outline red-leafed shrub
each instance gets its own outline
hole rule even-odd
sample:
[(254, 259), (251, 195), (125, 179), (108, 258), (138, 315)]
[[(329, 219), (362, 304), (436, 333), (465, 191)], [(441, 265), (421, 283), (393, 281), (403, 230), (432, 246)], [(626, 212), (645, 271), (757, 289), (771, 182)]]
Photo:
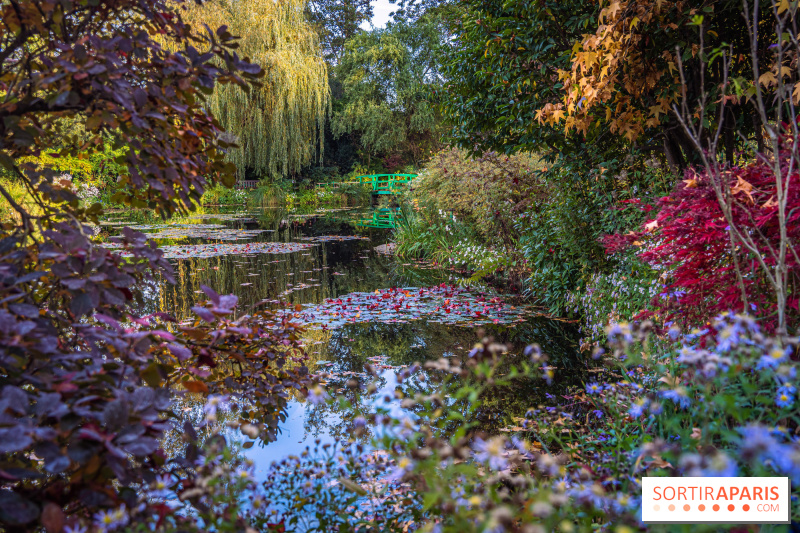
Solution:
[[(705, 172), (688, 171), (685, 178), (670, 195), (660, 199), (658, 217), (645, 223), (641, 231), (607, 236), (603, 241), (609, 254), (629, 246), (641, 246), (643, 251), (638, 255), (653, 267), (664, 272), (665, 288), (652, 302), (653, 312), (666, 320), (674, 320), (685, 325), (698, 325), (716, 314), (729, 310), (746, 311), (761, 318), (768, 327), (775, 327), (775, 292), (756, 256), (739, 242), (732, 248), (728, 226), (710, 178)], [(766, 265), (774, 269), (780, 237), (780, 228), (776, 195), (776, 181), (771, 163), (760, 159), (748, 165), (723, 171), (722, 179), (728, 180), (731, 194), (732, 219), (741, 232), (751, 237)], [(800, 265), (798, 261), (800, 234), (800, 176), (794, 171), (790, 177), (786, 226), (790, 243), (786, 260), (789, 271), (786, 313), (790, 317), (798, 317), (798, 293), (800, 277)], [(783, 175), (788, 176), (789, 151), (780, 153), (784, 164)], [(741, 275), (741, 283), (736, 270), (737, 262)], [(742, 285), (746, 296), (746, 303), (742, 296)]]

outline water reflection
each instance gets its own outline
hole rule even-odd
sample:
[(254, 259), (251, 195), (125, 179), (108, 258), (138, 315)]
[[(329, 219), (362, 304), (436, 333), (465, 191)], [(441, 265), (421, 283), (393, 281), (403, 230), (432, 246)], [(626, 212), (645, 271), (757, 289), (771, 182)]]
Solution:
[[(206, 284), (220, 293), (233, 293), (239, 296), (241, 313), (266, 300), (284, 300), (294, 304), (318, 303), (353, 292), (368, 292), (398, 286), (432, 286), (458, 277), (453, 271), (398, 261), (373, 249), (389, 240), (389, 230), (360, 223), (367, 220), (379, 222), (393, 215), (380, 211), (339, 210), (326, 212), (294, 213), (278, 208), (247, 212), (203, 213), (176, 221), (185, 224), (219, 224), (234, 230), (266, 230), (242, 242), (306, 242), (303, 238), (327, 235), (354, 235), (369, 239), (321, 242), (303, 251), (287, 254), (232, 255), (173, 260), (176, 284), (161, 280), (147, 294), (144, 312), (168, 311), (181, 321), (189, 315), (190, 308), (205, 297), (199, 287)], [(257, 445), (243, 452), (255, 461), (261, 476), (272, 461), (296, 453), (320, 439), (324, 442), (352, 438), (355, 420), (373, 408), (374, 398), (363, 393), (362, 387), (373, 380), (379, 388), (377, 398), (389, 397), (391, 409), (401, 409), (393, 397), (398, 386), (406, 395), (418, 392), (432, 393), (437, 386), (423, 378), (397, 384), (394, 372), (404, 365), (447, 357), (464, 360), (478, 338), (472, 327), (429, 323), (419, 320), (404, 323), (352, 323), (333, 330), (312, 329), (304, 333), (310, 371), (329, 373), (327, 390), (346, 396), (353, 407), (344, 412), (337, 403), (313, 405), (297, 399), (290, 401), (277, 441), (266, 446)], [(556, 373), (553, 387), (546, 387), (541, 380), (516, 382), (514, 386), (490, 389), (483, 395), (483, 407), (476, 413), (480, 429), (493, 432), (511, 424), (528, 409), (544, 402), (544, 395), (584, 381), (585, 366), (577, 356), (577, 332), (570, 324), (535, 316), (513, 327), (492, 325), (482, 332), (509, 346), (510, 354), (520, 354), (526, 345), (537, 342), (549, 356)], [(109, 221), (142, 224), (164, 223), (147, 212), (116, 213)], [(202, 416), (201, 399), (186, 397), (177, 408), (186, 416)], [(213, 238), (181, 237), (173, 232), (162, 244), (214, 243)], [(377, 380), (364, 372), (367, 363), (379, 370)], [(119, 227), (103, 225), (104, 235), (113, 234)], [(510, 365), (516, 356), (508, 355)]]

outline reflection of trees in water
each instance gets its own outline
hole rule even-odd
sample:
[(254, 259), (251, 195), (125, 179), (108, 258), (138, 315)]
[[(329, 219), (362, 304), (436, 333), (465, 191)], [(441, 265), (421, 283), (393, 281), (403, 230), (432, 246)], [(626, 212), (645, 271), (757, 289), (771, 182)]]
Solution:
[(184, 425), (188, 422), (196, 429), (198, 440), (198, 447), (202, 449), (207, 442), (216, 435), (230, 433), (227, 423), (239, 420), (240, 412), (239, 406), (233, 406), (217, 411), (215, 420), (204, 423), (206, 416), (204, 409), (207, 399), (205, 395), (193, 393), (185, 393), (174, 397), (172, 406), (173, 416), (173, 426), (171, 430), (165, 433), (161, 442), (169, 460), (175, 458), (185, 456), (187, 443), (184, 437)]
[[(381, 229), (360, 228), (357, 233), (370, 237), (371, 241), (347, 241), (322, 243), (305, 251), (287, 254), (256, 254), (248, 256), (220, 256), (209, 258), (190, 258), (172, 261), (176, 280), (174, 285), (162, 279), (157, 290), (144, 301), (144, 311), (150, 313), (161, 311), (174, 314), (179, 320), (189, 316), (189, 309), (200, 299), (206, 298), (200, 291), (200, 285), (208, 285), (221, 294), (232, 293), (240, 297), (240, 312), (247, 312), (251, 306), (265, 300), (284, 300), (290, 303), (314, 303), (353, 292), (371, 292), (377, 289), (400, 285), (408, 287), (415, 278), (406, 271), (398, 277), (392, 259), (372, 251), (374, 246), (387, 240), (389, 232)], [(285, 209), (263, 209), (252, 215), (255, 221), (249, 222), (188, 217), (184, 223), (220, 223), (228, 227), (239, 229), (269, 229), (273, 232), (261, 234), (248, 242), (298, 242), (304, 236), (331, 235), (351, 235), (356, 233), (346, 221), (316, 216), (303, 221), (288, 219)], [(451, 274), (444, 271), (416, 269), (425, 276), (416, 280), (419, 286), (438, 284), (450, 278)], [(149, 212), (134, 211), (126, 220), (141, 224), (164, 223)], [(207, 239), (192, 239), (181, 242), (212, 242)], [(299, 285), (303, 288), (291, 290)]]
[[(370, 236), (373, 240), (323, 243), (303, 252), (290, 254), (258, 254), (251, 256), (230, 256), (174, 261), (176, 285), (163, 281), (144, 290), (145, 312), (167, 311), (180, 319), (189, 315), (189, 308), (206, 296), (198, 293), (202, 284), (209, 285), (220, 293), (234, 293), (240, 297), (240, 312), (248, 312), (251, 306), (265, 299), (278, 300), (290, 285), (306, 284), (312, 286), (286, 294), (283, 299), (291, 303), (317, 303), (354, 292), (369, 292), (394, 286), (424, 287), (455, 280), (454, 272), (400, 264), (392, 258), (372, 252), (371, 248), (387, 239), (387, 231), (359, 229), (357, 233)], [(415, 321), (406, 323), (355, 323), (330, 331), (319, 329), (305, 332), (309, 368), (313, 371), (328, 370), (335, 374), (326, 388), (334, 395), (338, 389), (352, 406), (345, 409), (338, 403), (307, 406), (305, 430), (316, 436), (326, 433), (337, 439), (351, 439), (355, 433), (355, 419), (372, 412), (374, 397), (357, 388), (347, 388), (347, 381), (354, 378), (362, 388), (374, 379), (369, 376), (341, 375), (344, 371), (361, 374), (372, 357), (384, 357), (387, 365), (398, 366), (438, 359), (444, 355), (463, 362), (478, 337), (473, 327), (434, 324)], [(509, 386), (488, 388), (482, 395), (482, 405), (475, 414), (479, 429), (492, 432), (510, 423), (513, 417), (523, 416), (527, 409), (545, 403), (545, 393), (557, 394), (585, 379), (586, 364), (579, 354), (576, 328), (566, 323), (535, 317), (512, 328), (496, 325), (483, 327), (485, 334), (509, 346), (511, 354), (520, 354), (527, 344), (538, 343), (556, 368), (554, 384), (548, 387), (541, 379), (520, 380)], [(276, 231), (260, 235), (256, 241), (298, 242), (302, 236), (356, 234), (346, 221), (314, 216), (302, 220), (290, 217), (283, 209), (265, 209), (255, 216), (256, 222), (223, 221), (229, 227), (247, 229), (262, 228)], [(405, 395), (428, 394), (442, 390), (434, 372), (428, 372), (429, 380), (411, 379), (399, 386)], [(178, 399), (177, 420), (203, 416), (201, 400), (187, 395)], [(167, 448), (176, 452), (184, 448), (178, 425), (176, 432), (168, 436)], [(139, 223), (163, 223), (143, 215), (133, 215), (125, 218)], [(390, 383), (385, 373), (374, 382), (382, 389)], [(453, 407), (466, 415), (469, 407), (464, 399)], [(216, 425), (223, 426), (227, 416), (237, 417), (241, 414), (221, 413)], [(504, 357), (504, 367), (520, 361), (513, 355)], [(324, 367), (315, 363), (322, 360), (335, 362), (332, 366)], [(196, 223), (215, 223), (214, 219), (196, 219)], [(368, 440), (371, 435), (368, 431), (361, 437)]]
[[(373, 244), (369, 241), (347, 241), (324, 243), (301, 252), (286, 254), (257, 254), (249, 256), (220, 256), (209, 258), (189, 258), (173, 262), (176, 281), (174, 285), (162, 280), (156, 301), (148, 302), (152, 313), (157, 310), (173, 313), (180, 319), (189, 315), (189, 309), (200, 299), (206, 298), (200, 291), (200, 285), (208, 285), (221, 294), (233, 293), (240, 297), (240, 312), (246, 312), (254, 305), (264, 300), (282, 300), (292, 304), (316, 303), (352, 292), (368, 292), (391, 285), (388, 275), (387, 258), (370, 251)], [(284, 240), (277, 237), (270, 239), (275, 234), (267, 234), (257, 240)], [(284, 242), (298, 241), (298, 237)], [(303, 287), (296, 290), (291, 289), (299, 286)]]
[[(343, 388), (341, 394), (353, 405), (352, 409), (342, 410), (339, 404), (319, 405), (307, 412), (305, 429), (316, 436), (326, 431), (335, 437), (347, 438), (352, 437), (354, 417), (367, 415), (372, 407), (373, 397), (347, 387), (347, 379), (356, 379), (362, 387), (374, 380), (369, 376), (354, 377), (344, 372), (362, 373), (367, 363), (376, 364), (369, 358), (384, 357), (387, 365), (399, 366), (439, 359), (444, 354), (465, 364), (470, 349), (479, 339), (474, 328), (424, 323), (416, 322), (387, 324), (377, 323), (350, 324), (314, 338), (323, 343), (313, 345), (312, 361), (331, 361), (335, 364), (325, 368), (334, 374), (327, 388), (331, 393)], [(514, 327), (490, 326), (483, 328), (484, 334), (509, 347), (509, 352), (500, 361), (499, 373), (506, 373), (512, 365), (520, 365), (523, 361), (522, 353), (525, 346), (534, 343), (541, 345), (556, 370), (553, 385), (549, 386), (537, 376), (516, 381), (511, 385), (489, 387), (481, 396), (482, 406), (474, 413), (479, 429), (492, 432), (511, 424), (512, 418), (524, 416), (527, 409), (545, 403), (545, 394), (559, 394), (585, 380), (586, 365), (578, 350), (578, 332), (573, 325), (540, 317)], [(427, 380), (411, 379), (399, 386), (405, 396), (420, 394), (429, 395), (443, 390), (437, 372), (431, 371)], [(467, 400), (461, 400), (452, 407), (466, 416), (470, 408)], [(374, 381), (380, 389), (387, 385), (385, 375)]]

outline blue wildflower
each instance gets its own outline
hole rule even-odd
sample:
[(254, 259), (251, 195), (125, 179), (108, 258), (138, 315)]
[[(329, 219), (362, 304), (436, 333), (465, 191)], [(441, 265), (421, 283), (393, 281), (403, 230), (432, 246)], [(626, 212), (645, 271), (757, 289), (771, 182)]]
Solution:
[(677, 340), (681, 333), (681, 329), (676, 325), (671, 325), (668, 330), (668, 334), (671, 340), (673, 341)]
[(475, 458), (481, 462), (488, 463), (490, 468), (494, 470), (503, 470), (508, 466), (508, 462), (504, 454), (504, 440), (500, 437), (495, 437), (487, 441), (477, 437), (472, 448), (476, 451)]
[(717, 350), (723, 352), (729, 351), (739, 343), (739, 333), (737, 326), (728, 326), (720, 331), (717, 335), (716, 342), (717, 340)]
[(414, 462), (407, 457), (402, 457), (397, 463), (395, 467), (389, 474), (386, 478), (390, 481), (396, 481), (401, 479), (404, 475), (413, 470), (414, 466)]
[(150, 493), (153, 497), (162, 498), (166, 497), (170, 494), (170, 490), (173, 484), (174, 484), (170, 475), (166, 474), (161, 476), (157, 476), (153, 483), (151, 484), (150, 489), (151, 489)]
[(212, 420), (216, 419), (217, 410), (226, 409), (229, 405), (229, 396), (225, 395), (210, 395), (208, 398), (203, 408), (207, 419)]
[(586, 385), (586, 392), (590, 394), (598, 394), (602, 392), (603, 388), (601, 385), (596, 382), (593, 382)]
[(127, 525), (129, 519), (124, 504), (122, 506), (114, 510), (97, 512), (94, 516), (94, 520), (95, 524), (99, 530), (104, 533), (115, 529), (119, 527)]
[(783, 408), (787, 408), (791, 407), (794, 403), (794, 394), (796, 391), (795, 387), (787, 384), (780, 387), (778, 389), (776, 397), (776, 406)]
[(757, 425), (749, 425), (738, 429), (738, 431), (742, 436), (740, 447), (741, 455), (747, 460), (759, 460), (765, 456), (774, 456), (780, 445), (773, 435), (771, 430), (763, 426)]
[(614, 343), (622, 342), (629, 343), (633, 342), (633, 337), (630, 331), (630, 326), (626, 324), (612, 324), (607, 328), (608, 341)]
[(602, 418), (604, 413), (600, 410), (593, 410), (592, 413), (593, 414), (597, 417), (595, 418)]
[(766, 368), (776, 368), (781, 363), (787, 360), (792, 351), (790, 347), (784, 348), (776, 346), (769, 353), (764, 355), (760, 358), (756, 368), (760, 370)]
[(717, 452), (712, 455), (707, 456), (696, 454), (684, 454), (679, 461), (680, 468), (684, 471), (685, 475), (693, 477), (736, 477), (738, 470), (737, 464), (726, 454), (721, 452)]
[(554, 367), (546, 364), (542, 365), (543, 378), (549, 386), (552, 384), (554, 375)]
[(796, 379), (797, 375), (796, 366), (782, 365), (777, 369), (775, 376), (777, 380), (781, 383), (785, 383)]
[(682, 387), (679, 387), (675, 389), (670, 389), (661, 391), (660, 394), (663, 397), (672, 401), (677, 405), (682, 408), (688, 408), (691, 404), (691, 398), (688, 397), (686, 389)]
[(643, 415), (649, 404), (649, 400), (645, 399), (641, 399), (632, 405), (628, 412), (630, 416), (635, 419), (639, 418)]
[(322, 386), (316, 385), (308, 391), (307, 398), (312, 404), (316, 405), (326, 400), (328, 397), (327, 393)]

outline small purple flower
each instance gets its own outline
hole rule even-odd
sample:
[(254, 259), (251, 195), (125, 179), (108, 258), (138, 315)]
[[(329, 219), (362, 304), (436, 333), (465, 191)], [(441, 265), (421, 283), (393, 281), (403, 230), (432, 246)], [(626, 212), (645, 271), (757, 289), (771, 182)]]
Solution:
[(524, 351), (524, 355), (530, 358), (531, 361), (535, 363), (538, 362), (542, 359), (542, 354), (540, 346), (537, 344), (531, 344), (526, 347)]
[(783, 348), (776, 346), (769, 353), (762, 356), (757, 364), (756, 369), (760, 370), (766, 368), (775, 368), (780, 364), (787, 360), (792, 351), (791, 347)]
[(162, 498), (168, 496), (171, 488), (173, 484), (173, 481), (170, 475), (166, 474), (161, 476), (157, 476), (153, 482), (150, 487), (150, 494), (155, 497)]
[(218, 410), (227, 408), (229, 404), (229, 397), (226, 395), (210, 395), (207, 400), (204, 406), (204, 410), (206, 417), (210, 419), (214, 419)]
[(526, 456), (529, 454), (527, 443), (515, 436), (511, 440), (512, 447), (516, 449), (521, 455)]
[(392, 481), (396, 481), (402, 479), (404, 475), (413, 470), (414, 466), (414, 462), (407, 457), (402, 457), (397, 463), (387, 477), (387, 480)]
[(737, 326), (728, 326), (717, 333), (717, 350), (723, 352), (729, 351), (739, 343), (739, 332)]
[(679, 387), (675, 389), (670, 389), (661, 391), (660, 394), (663, 397), (672, 401), (677, 405), (682, 408), (688, 408), (691, 404), (691, 398), (688, 397), (686, 389), (682, 387)]
[(84, 526), (80, 525), (75, 525), (77, 526), (65, 526), (64, 531), (64, 533), (87, 533), (88, 529)]
[(769, 429), (763, 426), (755, 425), (750, 425), (737, 430), (742, 436), (742, 440), (740, 446), (741, 454), (745, 457), (756, 459), (760, 459), (765, 456), (770, 456), (774, 455), (780, 446), (778, 442)]
[(554, 367), (546, 364), (542, 365), (543, 378), (548, 385), (552, 385), (554, 374)]
[(316, 385), (308, 390), (307, 398), (313, 405), (317, 405), (324, 401), (328, 398), (328, 394), (321, 385)]
[(631, 417), (635, 419), (639, 418), (643, 415), (649, 404), (649, 400), (644, 399), (637, 402), (632, 405), (628, 412)]
[(100, 531), (104, 533), (115, 529), (121, 526), (127, 525), (129, 519), (124, 505), (114, 510), (102, 511), (95, 514), (94, 519), (95, 524)]
[(776, 406), (783, 408), (790, 408), (794, 403), (794, 394), (796, 391), (795, 387), (787, 384), (782, 386), (778, 388), (776, 398)]
[(592, 382), (586, 385), (586, 392), (590, 394), (599, 394), (603, 389), (602, 385), (601, 385), (596, 382)]
[(630, 328), (627, 324), (621, 325), (616, 323), (610, 325), (607, 331), (609, 341), (613, 343), (622, 342), (629, 343), (633, 342), (633, 337), (630, 332)]
[(599, 410), (593, 410), (592, 412), (598, 419), (603, 417), (604, 414), (603, 411)]
[(472, 447), (476, 453), (474, 458), (480, 462), (488, 463), (490, 468), (498, 471), (507, 468), (508, 462), (503, 453), (504, 447), (504, 440), (500, 437), (495, 437), (487, 441), (477, 437)]
[(704, 472), (704, 475), (708, 477), (737, 477), (738, 469), (736, 462), (730, 458), (726, 453), (718, 452), (711, 457), (709, 463)]

